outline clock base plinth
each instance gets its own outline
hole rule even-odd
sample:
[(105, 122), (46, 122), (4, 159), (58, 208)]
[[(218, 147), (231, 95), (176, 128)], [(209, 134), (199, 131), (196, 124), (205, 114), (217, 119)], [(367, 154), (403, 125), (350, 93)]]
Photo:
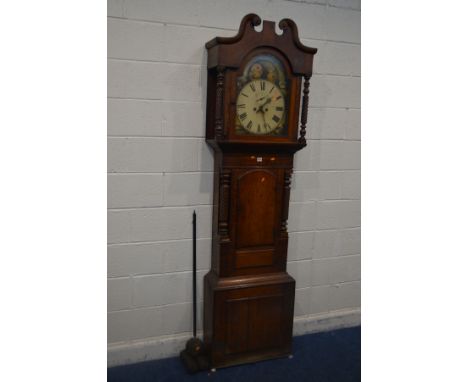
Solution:
[(204, 339), (206, 343), (212, 368), (224, 367), (282, 357), (287, 357), (291, 354), (292, 346), (292, 333), (294, 304), (295, 280), (285, 272), (251, 276), (243, 276), (220, 278), (212, 271), (205, 276), (204, 295), (205, 300), (204, 323)]

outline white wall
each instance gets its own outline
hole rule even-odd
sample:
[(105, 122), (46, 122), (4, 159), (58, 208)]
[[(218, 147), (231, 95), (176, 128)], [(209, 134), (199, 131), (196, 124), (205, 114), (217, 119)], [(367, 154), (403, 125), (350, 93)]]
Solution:
[(206, 74), (206, 57), (204, 43), (214, 37), (234, 35), (243, 16), (253, 11), (262, 18), (276, 22), (285, 17), (292, 18), (298, 25), (300, 37), (304, 44), (318, 48), (311, 85), (307, 147), (296, 154), (292, 188), (289, 225), (290, 237), (288, 271), (297, 280), (295, 333), (305, 332), (298, 327), (306, 318), (345, 317), (347, 312), (359, 312), (360, 302), (360, 1), (345, 0), (299, 1), (269, 0), (108, 0), (108, 209), (108, 324), (109, 364), (125, 363), (172, 354), (191, 329), (191, 215), (194, 208), (198, 214), (199, 285), (210, 264), (210, 248), (213, 156), (204, 141)]

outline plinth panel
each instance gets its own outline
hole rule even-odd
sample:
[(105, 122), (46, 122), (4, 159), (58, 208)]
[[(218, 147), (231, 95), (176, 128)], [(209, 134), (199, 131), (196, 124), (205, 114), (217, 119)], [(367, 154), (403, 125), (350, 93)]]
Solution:
[(266, 283), (254, 278), (234, 287), (228, 286), (216, 279), (205, 282), (205, 290), (209, 301), (212, 301), (212, 306), (204, 311), (211, 317), (205, 317), (205, 323), (209, 322), (212, 328), (205, 327), (205, 333), (211, 333), (211, 338), (204, 337), (211, 349), (212, 363), (213, 367), (220, 367), (289, 355), (291, 351), (292, 331), (294, 300), (294, 280), (284, 273), (275, 280), (271, 278)]

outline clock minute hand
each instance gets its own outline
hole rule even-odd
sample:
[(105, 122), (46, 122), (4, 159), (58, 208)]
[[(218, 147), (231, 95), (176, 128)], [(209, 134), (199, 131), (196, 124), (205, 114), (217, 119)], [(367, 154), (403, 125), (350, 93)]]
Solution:
[(263, 121), (263, 125), (265, 125), (265, 117), (263, 109), (261, 111), (262, 113), (261, 114)]
[[(272, 101), (271, 97), (270, 99), (269, 97), (264, 103), (258, 106), (258, 108), (257, 112), (262, 111), (260, 112), (264, 113), (263, 107)], [(264, 98), (263, 96), (262, 98)]]
[(262, 107), (271, 102), (272, 100), (271, 96), (270, 98), (267, 99), (262, 105)]

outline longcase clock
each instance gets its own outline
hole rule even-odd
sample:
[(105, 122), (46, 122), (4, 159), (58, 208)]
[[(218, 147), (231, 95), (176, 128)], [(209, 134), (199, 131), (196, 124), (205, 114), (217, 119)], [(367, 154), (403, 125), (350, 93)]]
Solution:
[(284, 356), (291, 354), (295, 285), (295, 281), (286, 271), (288, 240), (287, 224), (294, 153), (306, 145), (305, 137), (308, 105), (309, 81), (312, 74), (313, 57), (317, 50), (303, 45), (299, 40), (296, 24), (291, 19), (282, 19), (279, 24), (281, 34), (276, 34), (274, 22), (264, 20), (261, 31), (254, 30), (261, 22), (259, 16), (249, 13), (241, 22), (238, 34), (233, 37), (217, 37), (207, 43), (208, 67), (206, 141), (214, 149), (214, 192), (211, 271), (204, 278), (204, 336), (212, 367), (220, 367)]

